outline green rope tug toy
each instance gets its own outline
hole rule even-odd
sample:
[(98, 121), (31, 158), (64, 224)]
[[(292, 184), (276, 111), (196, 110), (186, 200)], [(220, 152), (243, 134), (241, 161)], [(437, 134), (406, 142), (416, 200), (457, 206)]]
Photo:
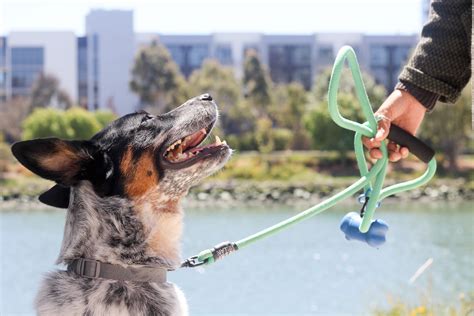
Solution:
[[(353, 212), (346, 215), (341, 222), (341, 230), (345, 233), (346, 239), (356, 239), (377, 247), (385, 242), (385, 236), (388, 226), (385, 222), (378, 220), (373, 220), (375, 209), (380, 205), (380, 201), (389, 196), (404, 191), (413, 189), (426, 183), (432, 178), (436, 170), (436, 162), (433, 149), (417, 138), (395, 125), (391, 124), (389, 139), (409, 149), (411, 153), (427, 164), (427, 169), (424, 174), (415, 179), (383, 188), (388, 160), (388, 156), (386, 144), (382, 143), (381, 149), (383, 156), (369, 170), (365, 159), (361, 136), (374, 137), (377, 130), (377, 119), (374, 114), (363, 83), (360, 70), (354, 50), (348, 46), (344, 46), (339, 51), (334, 64), (329, 85), (328, 102), (331, 118), (341, 127), (355, 132), (354, 142), (357, 164), (361, 175), (360, 179), (342, 191), (314, 206), (290, 218), (235, 242), (224, 242), (210, 249), (206, 249), (195, 256), (189, 258), (182, 263), (182, 267), (194, 267), (206, 264), (210, 264), (229, 254), (252, 244), (264, 238), (288, 228), (290, 226), (305, 220), (328, 209), (344, 199), (354, 195), (358, 191), (363, 189), (363, 193), (358, 199), (363, 204), (360, 214)], [(350, 68), (354, 80), (356, 93), (367, 122), (362, 124), (342, 117), (339, 111), (337, 101), (337, 94), (341, 73), (346, 59)]]

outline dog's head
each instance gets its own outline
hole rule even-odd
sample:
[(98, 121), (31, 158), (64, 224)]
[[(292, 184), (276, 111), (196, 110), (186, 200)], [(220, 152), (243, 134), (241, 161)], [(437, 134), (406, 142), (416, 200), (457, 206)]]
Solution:
[(143, 112), (126, 115), (116, 120), (89, 140), (77, 141), (70, 141), (53, 138), (38, 139), (19, 142), (13, 145), (12, 150), (15, 157), (27, 168), (41, 177), (57, 182), (59, 184), (40, 198), (46, 204), (66, 208), (69, 200), (69, 189), (84, 181), (90, 181), (97, 196), (102, 197), (117, 196), (132, 200), (143, 199), (151, 192), (163, 200), (176, 200), (185, 195), (188, 189), (200, 180), (221, 168), (229, 158), (231, 149), (217, 138), (215, 143), (199, 147), (211, 131), (218, 117), (217, 107), (210, 95), (206, 94), (189, 100), (179, 107), (170, 112), (157, 116)]

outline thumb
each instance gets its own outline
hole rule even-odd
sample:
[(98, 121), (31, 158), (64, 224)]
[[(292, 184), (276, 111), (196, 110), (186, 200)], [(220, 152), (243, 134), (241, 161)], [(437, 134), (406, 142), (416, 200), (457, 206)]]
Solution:
[(391, 121), (388, 117), (384, 116), (379, 116), (380, 120), (378, 121), (378, 125), (377, 132), (374, 138), (377, 141), (381, 141), (387, 138), (389, 133), (391, 122)]

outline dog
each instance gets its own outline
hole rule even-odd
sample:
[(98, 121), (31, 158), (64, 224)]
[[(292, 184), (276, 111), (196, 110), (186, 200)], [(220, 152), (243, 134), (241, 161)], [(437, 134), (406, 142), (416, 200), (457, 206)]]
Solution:
[(68, 208), (62, 244), (57, 264), (68, 264), (68, 271), (60, 270), (49, 273), (43, 281), (36, 299), (36, 310), (39, 315), (188, 315), (188, 308), (184, 295), (178, 287), (163, 278), (167, 270), (174, 270), (180, 266), (180, 239), (182, 232), (183, 213), (179, 202), (187, 193), (190, 187), (223, 167), (231, 155), (231, 148), (216, 136), (216, 142), (200, 147), (213, 128), (218, 118), (217, 105), (209, 94), (204, 94), (187, 101), (170, 112), (156, 116), (143, 112), (128, 114), (116, 120), (89, 140), (75, 141), (47, 138), (17, 142), (12, 147), (12, 152), (19, 162), (34, 173), (44, 178), (54, 181), (58, 184), (40, 197), (41, 201), (50, 205)]

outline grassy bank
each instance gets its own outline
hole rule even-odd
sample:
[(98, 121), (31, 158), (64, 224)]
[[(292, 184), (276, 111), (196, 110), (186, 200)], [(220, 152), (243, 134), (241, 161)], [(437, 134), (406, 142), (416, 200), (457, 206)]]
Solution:
[[(201, 184), (190, 191), (190, 198), (199, 201), (213, 200), (236, 201), (267, 201), (290, 202), (296, 200), (321, 199), (352, 184), (359, 176), (355, 158), (352, 153), (342, 160), (336, 152), (307, 151), (301, 152), (288, 151), (263, 154), (252, 152), (238, 153), (233, 156), (224, 169), (207, 179)], [(423, 197), (445, 199), (474, 199), (474, 156), (465, 156), (460, 159), (461, 170), (456, 174), (447, 174), (441, 166), (436, 176), (426, 187), (400, 194), (401, 198), (418, 198)], [(35, 176), (12, 160), (4, 167), (0, 183), (0, 197), (5, 200), (21, 198), (26, 199), (33, 198), (50, 187), (52, 183)], [(409, 159), (399, 163), (390, 164), (386, 184), (390, 184), (414, 178), (422, 174), (426, 166), (415, 159)]]

